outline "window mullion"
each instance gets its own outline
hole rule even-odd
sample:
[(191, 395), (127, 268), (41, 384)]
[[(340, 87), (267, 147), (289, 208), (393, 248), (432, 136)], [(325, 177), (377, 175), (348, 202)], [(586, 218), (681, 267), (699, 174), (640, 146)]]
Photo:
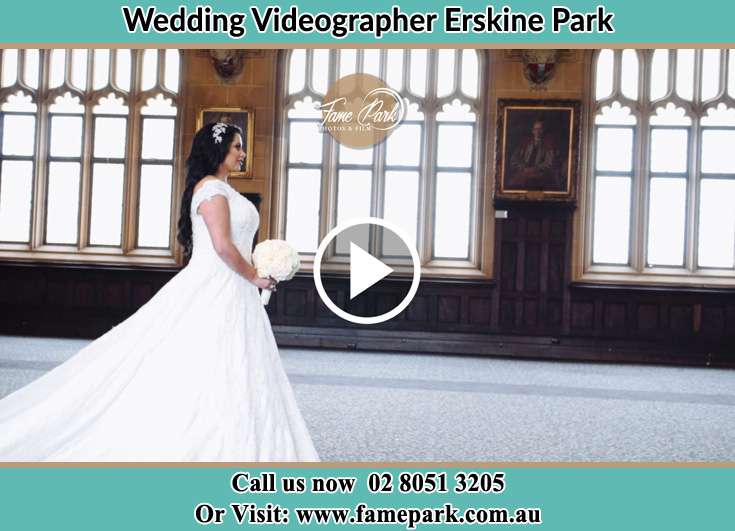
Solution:
[[(92, 190), (92, 133), (94, 125), (92, 109), (95, 102), (90, 97), (92, 89), (85, 90), (86, 103), (84, 101), (83, 134), (80, 175), (80, 203), (78, 235), (78, 247), (81, 250), (89, 246), (91, 198)], [(91, 49), (88, 53), (87, 70), (87, 86), (91, 88), (93, 77), (93, 68), (94, 54)]]
[(702, 49), (694, 49), (694, 64), (693, 85), (692, 108), (696, 110), (701, 108), (701, 104), (702, 100), (701, 96), (702, 76)]
[[(485, 124), (485, 108), (482, 101), (479, 106), (476, 101), (472, 108), (475, 114), (475, 120), (473, 124), (473, 148), (471, 177), (472, 181), (471, 196), (470, 227), (468, 257), (471, 262), (482, 268), (482, 238), (484, 225), (483, 220), (483, 177), (481, 177), (482, 149), (485, 138), (481, 124)], [(483, 88), (487, 65), (482, 55), (478, 50), (478, 86)], [(459, 90), (461, 86), (462, 53), (457, 49), (456, 62), (457, 68), (455, 82), (455, 91)]]
[[(185, 186), (186, 177), (183, 170), (182, 134), (181, 130), (184, 122), (183, 117), (184, 112), (183, 105), (186, 100), (186, 85), (182, 83), (185, 64), (183, 52), (179, 51), (179, 83), (176, 97), (172, 97), (172, 104), (176, 105), (176, 114), (174, 126), (174, 143), (172, 153), (172, 192), (173, 196), (171, 204), (170, 227), (170, 252), (178, 264), (182, 262), (182, 254), (177, 242), (178, 221), (181, 204), (182, 193)], [(254, 135), (254, 130), (250, 133)]]
[[(373, 175), (372, 180), (372, 200), (371, 209), (372, 215), (379, 218), (383, 218), (384, 214), (385, 196), (385, 148), (386, 142), (384, 141), (374, 145), (372, 171)], [(371, 251), (375, 257), (381, 254), (382, 249), (383, 231), (377, 231), (371, 241), (373, 247)]]
[(271, 188), (272, 198), (276, 200), (271, 202), (277, 209), (275, 213), (271, 210), (271, 218), (276, 224), (270, 226), (270, 233), (264, 236), (281, 239), (285, 239), (286, 229), (286, 210), (288, 198), (287, 193), (288, 169), (286, 164), (288, 131), (288, 112), (286, 102), (288, 98), (288, 92), (286, 84), (288, 59), (286, 51), (279, 51), (276, 57), (276, 64), (279, 69), (279, 78), (276, 87), (276, 99), (281, 105), (277, 106), (279, 117), (274, 125), (275, 138), (280, 140), (276, 145), (278, 152), (278, 163)]
[[(481, 201), (482, 194), (480, 193), (481, 187), (479, 172), (479, 153), (481, 150), (479, 142), (482, 136), (476, 121), (473, 125), (473, 137), (471, 179), (471, 196), (468, 247), (468, 259), (479, 267), (481, 266), (481, 262), (479, 254), (481, 247), (480, 235), (482, 234), (482, 218), (479, 214), (482, 212)], [(480, 110), (474, 109), (477, 117), (483, 116)]]
[(123, 254), (127, 254), (135, 248), (137, 237), (138, 199), (139, 182), (141, 170), (140, 165), (140, 146), (142, 135), (142, 121), (140, 115), (140, 110), (145, 102), (138, 101), (141, 75), (143, 50), (131, 50), (131, 70), (130, 91), (128, 95), (128, 122), (129, 142), (126, 148), (126, 152), (129, 166), (124, 178), (124, 203), (123, 207), (124, 217), (122, 244)]
[[(419, 243), (419, 252), (422, 264), (425, 264), (433, 259), (434, 249), (435, 227), (434, 228), (436, 204), (435, 198), (436, 184), (436, 142), (437, 130), (436, 116), (437, 112), (436, 91), (436, 50), (430, 49), (427, 54), (427, 74), (426, 95), (423, 106), (424, 120), (422, 135), (423, 139), (423, 151), (421, 160), (422, 172), (421, 172), (424, 188), (421, 192), (422, 201), (419, 205), (419, 219), (423, 221), (424, 227), (422, 233), (425, 241)], [(420, 213), (423, 209), (423, 217)]]
[[(720, 75), (718, 91), (716, 98), (721, 101), (728, 97), (728, 75), (730, 66), (729, 63), (730, 54), (728, 49), (721, 49), (720, 66)], [(734, 64), (731, 68), (735, 68)]]
[(698, 269), (698, 232), (699, 218), (698, 198), (700, 191), (700, 180), (699, 163), (701, 152), (701, 137), (700, 116), (693, 116), (689, 134), (689, 154), (687, 184), (687, 210), (686, 221), (687, 225), (685, 255), (684, 265), (686, 270), (693, 273)]
[[(323, 158), (321, 206), (319, 220), (319, 236), (318, 241), (321, 241), (332, 228), (336, 226), (337, 220), (337, 211), (338, 183), (339, 177), (337, 163), (337, 154), (338, 144), (330, 134), (325, 132), (323, 135)], [(334, 242), (330, 245), (331, 251), (325, 253), (331, 257), (337, 251)]]
[[(461, 92), (461, 78), (463, 66), (463, 54), (461, 49), (454, 49), (454, 76), (451, 94), (456, 95)], [(478, 74), (478, 86), (482, 87), (482, 67), (480, 67)], [(483, 61), (478, 50), (478, 65), (482, 65)]]
[[(382, 218), (384, 214), (385, 194), (385, 148), (386, 140), (373, 145), (372, 179), (371, 188), (371, 206), (370, 208), (371, 216)], [(371, 227), (372, 235), (369, 241), (371, 246), (370, 252), (375, 256), (380, 256), (382, 253), (383, 231), (378, 231), (376, 227)], [(382, 80), (386, 80), (387, 64), (387, 54), (385, 50), (379, 50), (378, 71), (378, 77)], [(359, 56), (364, 69), (364, 52)]]
[(364, 73), (364, 49), (355, 49), (356, 55), (355, 60), (356, 58), (355, 71), (357, 73)]
[(36, 129), (36, 159), (34, 167), (34, 180), (32, 221), (31, 250), (36, 249), (44, 245), (44, 231), (46, 216), (46, 193), (48, 181), (48, 156), (49, 148), (48, 105), (48, 90), (51, 50), (39, 50), (40, 54), (39, 61), (39, 66), (41, 70), (37, 98)]
[(621, 87), (622, 69), (622, 49), (617, 49), (613, 51), (614, 56), (613, 63), (613, 79), (611, 97), (624, 98)]
[[(430, 196), (429, 183), (431, 179), (426, 162), (427, 158), (427, 147), (428, 137), (427, 132), (428, 106), (426, 96), (423, 102), (419, 101), (417, 96), (417, 104), (419, 112), (423, 112), (424, 118), (423, 123), (420, 123), (421, 131), (420, 137), (421, 141), (422, 156), (419, 160), (419, 166), (417, 220), (417, 235), (416, 248), (422, 265), (430, 261), (431, 253), (430, 243), (431, 239), (431, 222), (433, 218), (433, 210), (430, 204)], [(408, 98), (408, 106), (410, 106), (411, 49), (404, 49), (402, 67), (402, 94)], [(430, 63), (427, 55), (427, 68)]]
[(306, 49), (305, 70), (304, 88), (301, 92), (316, 92), (313, 87), (313, 61), (314, 49)]
[[(582, 272), (587, 271), (594, 262), (593, 250), (594, 246), (594, 224), (597, 213), (595, 207), (595, 198), (597, 191), (597, 171), (596, 167), (597, 125), (595, 121), (596, 116), (601, 112), (601, 106), (596, 103), (592, 104), (593, 98), (593, 91), (596, 87), (596, 83), (590, 81), (588, 85), (590, 88), (588, 108), (589, 112), (586, 119), (589, 129), (587, 133), (588, 147), (588, 167), (585, 191), (585, 200), (583, 232), (583, 253)], [(593, 54), (593, 66), (597, 61), (597, 54)], [(590, 79), (594, 79), (594, 69)]]
[(639, 273), (643, 271), (647, 263), (647, 251), (649, 212), (650, 175), (650, 118), (653, 108), (650, 102), (650, 90), (649, 86), (650, 70), (649, 60), (643, 61), (641, 92), (639, 96), (639, 111), (637, 117), (638, 126), (636, 130), (637, 137), (634, 143), (635, 154), (631, 190), (633, 196), (631, 200), (630, 259), (631, 267)]
[[(158, 49), (156, 54), (157, 58), (156, 79), (156, 83), (154, 86), (154, 90), (156, 89), (164, 93), (165, 67), (166, 60), (165, 55), (165, 49)], [(172, 97), (172, 102), (174, 103)]]
[[(337, 183), (338, 179), (336, 155), (337, 143), (326, 131), (323, 135), (322, 174), (318, 241), (324, 239), (331, 228), (335, 226), (337, 217)], [(339, 50), (333, 49), (330, 52), (329, 70), (328, 75), (328, 87), (337, 79)], [(333, 256), (336, 251), (336, 245), (333, 241), (325, 253), (329, 257)], [(309, 77), (311, 73), (307, 71), (305, 76)]]
[(694, 272), (697, 267), (696, 249), (698, 217), (697, 201), (699, 184), (698, 170), (700, 135), (700, 127), (699, 120), (703, 107), (701, 103), (702, 65), (703, 51), (697, 48), (694, 52), (694, 81), (692, 107), (693, 111), (692, 124), (689, 129), (687, 176), (686, 196), (685, 237), (685, 245), (684, 268), (690, 272)]
[(668, 50), (669, 55), (668, 70), (668, 91), (667, 96), (670, 98), (676, 95), (676, 79), (678, 67), (678, 56), (675, 49)]

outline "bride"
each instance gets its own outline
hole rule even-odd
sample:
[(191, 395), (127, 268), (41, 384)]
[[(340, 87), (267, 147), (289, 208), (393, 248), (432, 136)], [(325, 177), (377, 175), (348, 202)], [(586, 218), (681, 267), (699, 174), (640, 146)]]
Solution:
[(259, 277), (250, 262), (251, 246), (260, 219), (254, 206), (226, 183), (229, 172), (238, 170), (244, 158), (242, 132), (234, 124), (207, 124), (196, 133), (187, 163), (187, 179), (182, 201), (178, 238), (190, 262), (134, 315), (74, 355), (70, 360), (0, 401), (0, 461), (319, 461), (283, 367), (266, 312), (259, 299), (258, 288), (275, 290), (275, 280)]

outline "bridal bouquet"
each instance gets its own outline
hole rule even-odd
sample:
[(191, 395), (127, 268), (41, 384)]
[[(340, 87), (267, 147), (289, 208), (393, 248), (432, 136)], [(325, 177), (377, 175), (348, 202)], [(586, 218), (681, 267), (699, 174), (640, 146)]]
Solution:
[[(298, 252), (287, 242), (283, 240), (267, 240), (258, 244), (255, 248), (252, 255), (254, 264), (260, 277), (271, 277), (278, 281), (290, 280), (298, 270), (300, 266), (300, 262)], [(262, 290), (261, 295), (261, 299), (264, 305), (268, 304), (271, 294), (271, 290)]]

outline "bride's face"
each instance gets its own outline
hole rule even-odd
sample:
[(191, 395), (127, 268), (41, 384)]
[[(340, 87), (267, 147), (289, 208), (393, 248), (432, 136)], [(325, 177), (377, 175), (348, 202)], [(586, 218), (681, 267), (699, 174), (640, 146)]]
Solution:
[(245, 153), (243, 149), (243, 143), (241, 135), (237, 132), (234, 136), (228, 152), (223, 162), (224, 165), (229, 172), (236, 172), (240, 171), (245, 157)]

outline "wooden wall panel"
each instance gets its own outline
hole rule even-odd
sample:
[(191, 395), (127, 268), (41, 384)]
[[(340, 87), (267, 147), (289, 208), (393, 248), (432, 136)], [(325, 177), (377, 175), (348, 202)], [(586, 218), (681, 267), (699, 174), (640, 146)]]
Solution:
[(561, 327), (562, 323), (563, 305), (563, 301), (558, 299), (549, 299), (546, 303), (546, 310), (545, 321), (548, 328), (557, 330)]
[(675, 335), (689, 336), (693, 331), (693, 309), (691, 305), (686, 305), (676, 304), (669, 307), (669, 330)]
[(604, 305), (603, 312), (604, 312), (603, 325), (604, 329), (608, 330), (621, 332), (625, 330), (626, 326), (626, 304), (622, 302), (609, 302)]
[(708, 306), (703, 307), (702, 314), (701, 330), (703, 334), (719, 335), (724, 335), (725, 329), (725, 306)]
[(307, 291), (303, 289), (289, 289), (285, 295), (285, 302), (283, 311), (286, 316), (295, 317), (307, 318)]
[(405, 316), (406, 320), (412, 322), (425, 323), (429, 322), (430, 302), (427, 296), (417, 295), (405, 311)]
[(573, 330), (579, 331), (588, 330), (586, 331), (593, 330), (595, 321), (595, 304), (592, 302), (573, 302), (572, 305), (572, 318), (571, 318)]
[(735, 304), (732, 304), (732, 302), (735, 298), (735, 294), (730, 300), (731, 304), (728, 304), (726, 308), (726, 318), (725, 329), (724, 333), (726, 337), (733, 338), (735, 337)]
[(489, 328), (491, 321), (491, 299), (489, 298), (469, 297), (469, 324), (475, 326), (486, 328)]
[(549, 293), (559, 294), (563, 292), (564, 286), (564, 267), (565, 263), (564, 250), (564, 246), (559, 244), (549, 244), (548, 275), (547, 288)]
[(524, 286), (523, 292), (527, 293), (532, 293), (540, 291), (541, 267), (541, 246), (537, 243), (528, 243), (525, 245), (524, 262), (525, 275), (523, 287)]
[(460, 324), (460, 301), (459, 297), (453, 296), (438, 296), (438, 321), (443, 323)]
[(517, 251), (517, 245), (513, 243), (506, 243), (501, 246), (502, 250), (501, 268), (499, 272), (501, 289), (505, 292), (511, 292), (516, 290)]
[(660, 310), (658, 306), (653, 304), (640, 304), (637, 308), (637, 330), (642, 332), (651, 331), (656, 331), (659, 327), (659, 316)]

